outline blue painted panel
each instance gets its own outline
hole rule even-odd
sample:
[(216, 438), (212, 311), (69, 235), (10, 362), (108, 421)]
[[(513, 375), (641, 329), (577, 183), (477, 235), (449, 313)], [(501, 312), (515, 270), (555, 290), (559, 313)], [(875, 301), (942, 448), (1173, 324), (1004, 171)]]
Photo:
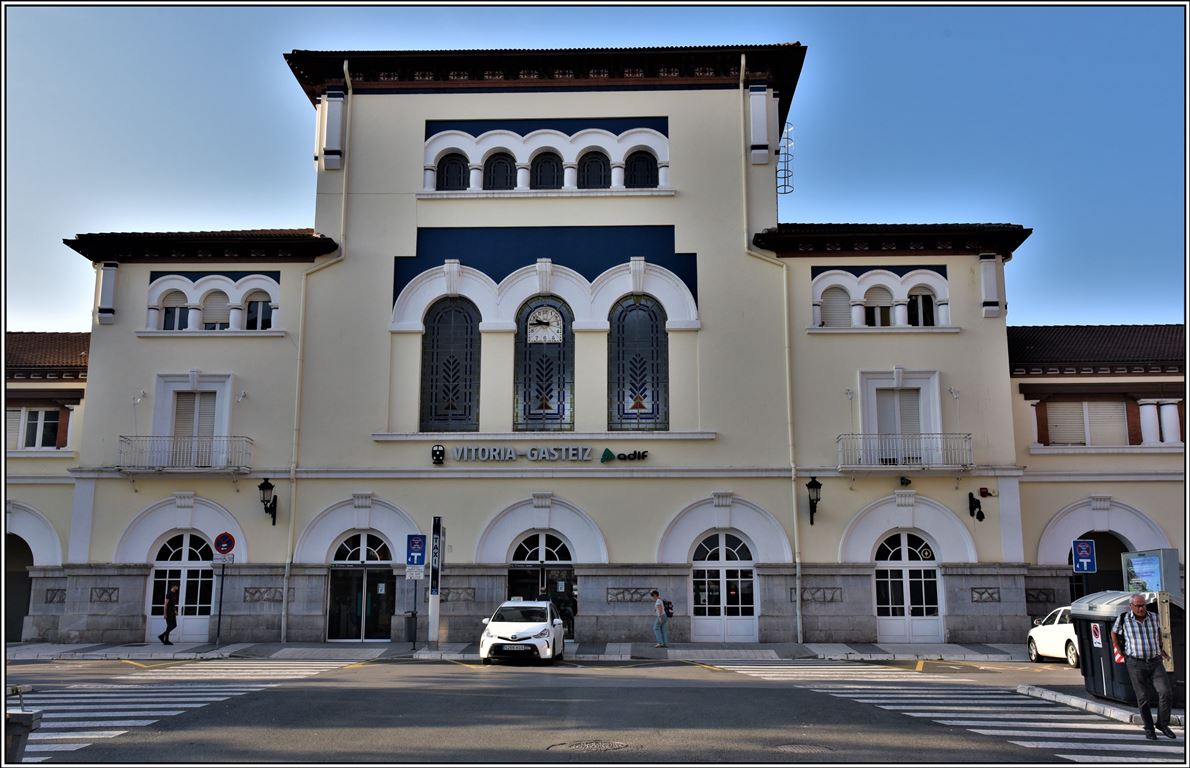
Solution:
[(517, 227), (419, 228), (417, 234), (417, 255), (413, 257), (396, 257), (394, 267), (393, 302), (413, 277), (433, 267), (440, 266), (445, 259), (458, 259), (463, 265), (482, 271), (498, 283), (517, 269), (535, 263), (538, 258), (549, 258), (555, 263), (575, 270), (591, 281), (611, 267), (626, 263), (634, 256), (642, 256), (649, 262), (670, 270), (684, 282), (697, 301), (696, 254), (674, 252), (675, 235), (673, 226), (593, 226), (589, 227)]
[(829, 267), (819, 266), (811, 266), (811, 273), (812, 279), (828, 271), (843, 271), (858, 276), (877, 270), (885, 270), (902, 277), (912, 271), (919, 270), (926, 270), (935, 272), (945, 278), (947, 274), (947, 265), (871, 265), (869, 266), (833, 266)]
[(181, 276), (194, 282), (203, 277), (215, 275), (227, 277), (233, 281), (237, 281), (247, 276), (260, 275), (270, 278), (275, 282), (279, 284), (282, 274), (278, 271), (261, 271), (150, 271), (150, 283), (162, 277), (173, 275)]
[(552, 129), (570, 136), (584, 129), (603, 129), (617, 135), (633, 128), (649, 128), (668, 136), (668, 117), (623, 117), (619, 118), (520, 119), (440, 120), (427, 120), (425, 126), (425, 138), (450, 130), (458, 130), (476, 137), (490, 130), (508, 130), (522, 136), (536, 130)]

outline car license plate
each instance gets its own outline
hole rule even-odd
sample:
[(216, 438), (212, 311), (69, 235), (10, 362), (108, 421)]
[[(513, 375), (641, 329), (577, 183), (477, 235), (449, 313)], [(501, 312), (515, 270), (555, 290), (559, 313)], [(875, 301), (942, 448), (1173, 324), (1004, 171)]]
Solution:
[(528, 650), (528, 646), (523, 644), (507, 644), (503, 646), (504, 650), (509, 651), (521, 651)]

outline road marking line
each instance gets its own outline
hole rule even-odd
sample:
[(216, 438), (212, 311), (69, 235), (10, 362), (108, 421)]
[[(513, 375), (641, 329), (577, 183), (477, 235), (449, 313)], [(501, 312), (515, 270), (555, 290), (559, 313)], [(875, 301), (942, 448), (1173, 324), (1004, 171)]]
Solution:
[[(1047, 714), (1030, 712), (1027, 716), (1032, 719), (1045, 720), (1095, 720), (1100, 719), (1095, 715), (1061, 714)], [(961, 717), (963, 713), (959, 711), (929, 711), (925, 712), (902, 712), (905, 716), (918, 717), (949, 718)], [(1016, 713), (1010, 714), (1003, 714), (992, 712), (980, 712), (976, 714), (972, 713), (971, 717), (1002, 719), (1018, 718), (1022, 716)]]
[[(1114, 763), (1118, 764), (1121, 760), (1120, 756), (1112, 755), (1056, 754), (1057, 757), (1064, 758), (1076, 762)], [(1164, 763), (1178, 764), (1180, 761), (1175, 759), (1135, 756), (1129, 756), (1127, 762)]]
[(918, 660), (915, 669), (916, 672), (922, 672), (924, 668), (924, 660)]
[[(1056, 727), (1119, 731), (1135, 730), (1136, 726), (1128, 724), (1118, 723), (1096, 722), (1093, 718), (1085, 717), (1076, 719), (1073, 715), (1070, 720), (1049, 720), (1040, 724), (1049, 727)], [(1037, 727), (1040, 723), (1030, 720), (1008, 720), (1004, 721), (990, 720), (946, 720), (937, 720), (940, 724), (955, 726), (974, 726), (994, 728), (1016, 727), (1031, 728)]]
[(1074, 731), (1041, 731), (1037, 729), (1020, 730), (1014, 729), (982, 729), (970, 728), (974, 732), (984, 735), (1001, 736), (1041, 736), (1047, 738), (1082, 739), (1110, 739), (1141, 740), (1148, 739), (1143, 733), (1085, 733)]
[(148, 720), (91, 720), (65, 721), (48, 723), (44, 722), (40, 725), (40, 729), (55, 728), (65, 729), (68, 728), (79, 728), (113, 726), (120, 727), (142, 727), (158, 722), (155, 718)]
[(117, 711), (85, 713), (69, 712), (47, 712), (43, 713), (43, 719), (56, 718), (76, 718), (81, 716), (100, 717), (135, 717), (150, 716), (159, 717), (174, 716), (182, 714), (185, 710), (151, 710), (149, 711)]
[(718, 672), (726, 672), (737, 671), (733, 669), (720, 666), (709, 665), (695, 661), (687, 660), (680, 660), (684, 663)]
[(1169, 746), (1138, 744), (1100, 744), (1090, 745), (1078, 742), (1046, 741), (1026, 741), (1008, 740), (1013, 744), (1029, 748), (1054, 749), (1091, 749), (1095, 751), (1131, 752), (1139, 750), (1147, 752), (1176, 753), (1180, 754), (1184, 753), (1185, 745), (1167, 745)]
[(27, 744), (25, 748), (25, 752), (48, 752), (71, 751), (77, 750), (87, 746), (91, 743), (89, 742), (74, 744)]
[(101, 739), (112, 738), (129, 732), (125, 730), (106, 730), (104, 731), (83, 731), (68, 733), (41, 733), (40, 731), (31, 733), (26, 737), (30, 740), (49, 740), (81, 738), (96, 739)]
[(486, 665), (480, 664), (471, 664), (464, 662), (452, 659), (442, 659), (445, 661), (465, 667), (471, 669), (481, 669)]

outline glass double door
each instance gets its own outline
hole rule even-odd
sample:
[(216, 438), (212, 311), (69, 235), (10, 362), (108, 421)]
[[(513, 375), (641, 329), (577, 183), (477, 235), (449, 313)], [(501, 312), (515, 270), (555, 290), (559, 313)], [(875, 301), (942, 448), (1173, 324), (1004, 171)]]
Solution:
[(390, 567), (381, 569), (367, 568), (333, 568), (330, 573), (327, 639), (333, 641), (362, 641), (366, 640), (389, 641), (392, 636), (392, 619), (396, 604), (396, 578)]
[(530, 601), (548, 598), (554, 603), (565, 624), (565, 638), (574, 639), (574, 624), (573, 617), (578, 613), (577, 598), (577, 585), (575, 581), (573, 568), (568, 566), (535, 565), (514, 565), (510, 568), (508, 578), (508, 599), (519, 598)]

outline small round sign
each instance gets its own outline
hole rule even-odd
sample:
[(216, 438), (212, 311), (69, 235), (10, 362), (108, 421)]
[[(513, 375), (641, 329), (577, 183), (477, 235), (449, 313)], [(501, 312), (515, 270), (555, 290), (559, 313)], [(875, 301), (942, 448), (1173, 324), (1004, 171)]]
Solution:
[(223, 532), (215, 537), (213, 544), (215, 550), (220, 554), (225, 555), (231, 553), (235, 546), (235, 538), (230, 532)]

